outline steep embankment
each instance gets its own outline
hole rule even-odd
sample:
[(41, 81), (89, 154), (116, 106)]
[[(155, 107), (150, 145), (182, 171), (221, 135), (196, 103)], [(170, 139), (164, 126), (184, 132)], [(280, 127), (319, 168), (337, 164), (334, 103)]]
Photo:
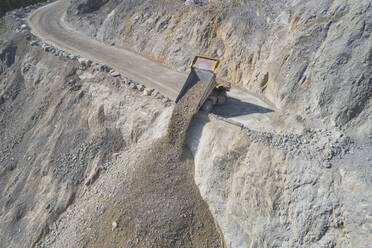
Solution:
[[(162, 162), (152, 169), (148, 165), (153, 143), (165, 135), (166, 126), (171, 116), (171, 108), (134, 90), (134, 84), (107, 75), (105, 67), (85, 65), (87, 60), (79, 65), (76, 58), (46, 45), (31, 47), (22, 35), (0, 37), (0, 234), (0, 247), (29, 247), (36, 243), (42, 247), (96, 247), (122, 245), (129, 247), (157, 244), (168, 246), (194, 246), (219, 244), (218, 225), (227, 247), (367, 247), (371, 242), (371, 146), (371, 46), (370, 42), (371, 6), (367, 1), (339, 1), (303, 2), (294, 7), (279, 4), (270, 8), (270, 2), (234, 2), (231, 9), (219, 2), (205, 5), (184, 7), (181, 2), (164, 1), (169, 8), (162, 11), (156, 1), (80, 1), (74, 1), (70, 18), (76, 25), (88, 27), (93, 34), (106, 30), (120, 44), (137, 46), (136, 41), (146, 41), (137, 50), (151, 57), (156, 46), (161, 54), (188, 43), (190, 54), (178, 56), (181, 62), (198, 51), (209, 53), (219, 36), (214, 27), (207, 30), (208, 18), (221, 11), (220, 31), (229, 30), (225, 37), (234, 50), (225, 49), (221, 56), (228, 62), (222, 70), (227, 76), (242, 73), (235, 78), (246, 79), (247, 86), (274, 99), (278, 106), (285, 106), (288, 130), (299, 121), (307, 128), (295, 133), (260, 132), (247, 129), (240, 129), (209, 117), (199, 117), (193, 120), (187, 134), (187, 143), (194, 157), (185, 153), (183, 166), (166, 167)], [(262, 31), (243, 33), (247, 24), (255, 26), (257, 22), (268, 28), (260, 43), (254, 38)], [(234, 14), (238, 7), (255, 17), (235, 19)], [(122, 30), (118, 25), (130, 25), (125, 36), (117, 36)], [(168, 53), (165, 64), (177, 59), (177, 53)], [(173, 42), (166, 30), (179, 34), (181, 38)], [(169, 21), (155, 29), (162, 17), (168, 17)], [(170, 42), (163, 49), (162, 37)], [(179, 12), (170, 12), (174, 6), (179, 7)], [(251, 40), (251, 50), (244, 46)], [(273, 16), (270, 22), (262, 16)], [(198, 190), (208, 205), (201, 200)], [(75, 13), (76, 3), (81, 4)], [(195, 28), (195, 33), (185, 32)], [(198, 187), (192, 184), (193, 177)]]
[(199, 53), (220, 58), (223, 63), (218, 76), (269, 98), (284, 112), (288, 131), (298, 122), (308, 127), (296, 134), (259, 133), (252, 131), (242, 132), (212, 123), (193, 123), (188, 141), (195, 157), (195, 178), (202, 196), (206, 200), (224, 235), (228, 247), (322, 247), (364, 247), (371, 241), (369, 213), (371, 185), (371, 158), (368, 152), (371, 148), (372, 112), (371, 97), (372, 91), (371, 64), (372, 45), (370, 35), (372, 28), (372, 6), (369, 0), (354, 1), (334, 0), (310, 1), (214, 1), (203, 5), (195, 4), (184, 6), (182, 1), (95, 1), (95, 6), (91, 6), (92, 1), (72, 1), (66, 17), (72, 27), (110, 45), (127, 47), (152, 59), (179, 70), (184, 70), (190, 58)]
[(0, 247), (29, 247), (44, 236), (54, 224), (61, 214), (93, 184), (96, 179), (110, 167), (113, 153), (125, 151), (133, 144), (143, 139), (148, 141), (160, 136), (165, 126), (169, 108), (164, 109), (162, 102), (150, 97), (142, 96), (118, 79), (93, 69), (85, 72), (76, 59), (72, 60), (64, 54), (58, 53), (45, 53), (40, 46), (31, 46), (22, 34), (5, 33), (1, 40), (0, 56), (1, 60), (0, 109), (0, 165)]
[(343, 133), (329, 130), (306, 130), (300, 135), (282, 135), (235, 130), (211, 123), (193, 123), (188, 143), (195, 157), (195, 179), (202, 196), (206, 200), (222, 231), (227, 247), (367, 247), (371, 240), (370, 229), (371, 222), (369, 210), (372, 203), (370, 196), (372, 192), (371, 175), (372, 170), (370, 153), (372, 141), (353, 147)]
[[(69, 212), (67, 218), (63, 218), (58, 222), (57, 227), (45, 240), (40, 247), (71, 247), (75, 246), (94, 247), (224, 247), (223, 239), (214, 220), (194, 183), (194, 169), (193, 158), (184, 144), (186, 132), (194, 114), (197, 110), (197, 105), (207, 84), (198, 84), (193, 87), (173, 109), (163, 136), (151, 142), (147, 141), (138, 143), (128, 151), (121, 152), (116, 160), (112, 169), (107, 172), (106, 179), (99, 179), (90, 194), (82, 200), (78, 200), (73, 210)], [(85, 211), (82, 215), (80, 210)]]
[(9, 1), (5, 0), (0, 2), (0, 17), (1, 17), (7, 12), (11, 10), (30, 5), (41, 2), (46, 2), (46, 0), (17, 0)]
[(152, 59), (179, 70), (185, 70), (189, 60), (196, 54), (204, 54), (221, 59), (222, 63), (219, 76), (235, 84), (241, 85), (257, 93), (263, 94), (284, 111), (300, 114), (304, 122), (309, 122), (314, 126), (321, 126), (320, 120), (327, 126), (334, 125), (342, 126), (355, 120), (350, 126), (361, 125), (359, 132), (365, 133), (372, 126), (363, 124), (369, 118), (365, 110), (370, 105), (371, 89), (371, 25), (372, 7), (369, 0), (354, 1), (338, 0), (307, 1), (212, 1), (206, 4), (183, 5), (183, 1), (97, 1), (75, 0), (68, 11), (67, 18), (72, 27), (108, 44), (127, 47)]

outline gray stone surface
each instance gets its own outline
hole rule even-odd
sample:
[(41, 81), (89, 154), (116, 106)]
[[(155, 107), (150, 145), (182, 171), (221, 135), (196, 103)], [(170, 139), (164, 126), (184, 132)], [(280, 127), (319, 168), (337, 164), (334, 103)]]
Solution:
[[(372, 91), (371, 66), (371, 40), (370, 36), (372, 15), (370, 0), (351, 1), (339, 0), (327, 0), (267, 1), (215, 1), (209, 4), (185, 6), (178, 1), (169, 2), (166, 7), (161, 4), (150, 6), (149, 1), (123, 2), (110, 2), (88, 15), (73, 15), (73, 11), (69, 12), (68, 19), (74, 28), (101, 41), (129, 47), (137, 52), (150, 57), (177, 70), (185, 70), (191, 58), (197, 53), (219, 58), (222, 62), (218, 76), (233, 83), (265, 96), (281, 110), (299, 114), (306, 122), (316, 127), (320, 119), (326, 126), (335, 125), (344, 126), (352, 120), (356, 120), (353, 125), (365, 126), (359, 131), (367, 132), (364, 110), (369, 103)], [(75, 1), (69, 9), (74, 10), (78, 4), (84, 4), (84, 1)]]
[[(372, 163), (367, 160), (367, 153), (372, 147), (372, 143), (365, 143), (361, 148), (348, 143), (340, 142), (340, 134), (328, 134), (326, 130), (319, 130), (315, 136), (313, 132), (305, 133), (300, 136), (289, 138), (285, 135), (280, 135), (225, 128), (226, 126), (211, 122), (195, 121), (190, 128), (187, 143), (193, 152), (195, 160), (195, 180), (200, 190), (202, 197), (206, 200), (224, 235), (227, 247), (368, 247), (371, 236), (371, 215), (368, 211), (372, 203), (368, 195), (372, 195)], [(326, 149), (319, 147), (321, 137), (327, 137), (326, 146), (342, 152), (337, 155), (333, 152), (328, 153)]]
[[(148, 98), (144, 101), (139, 97), (139, 91), (130, 91), (124, 87), (120, 88), (115, 85), (108, 73), (91, 74), (88, 70), (83, 73), (78, 73), (79, 63), (75, 61), (66, 61), (43, 51), (40, 47), (30, 46), (22, 34), (4, 36), (0, 36), (0, 67), (5, 69), (0, 75), (0, 247), (33, 247), (73, 202), (83, 194), (87, 185), (92, 185), (99, 175), (110, 166), (110, 156), (140, 139), (146, 130), (158, 121), (159, 111), (164, 104), (152, 98)], [(156, 136), (156, 131), (149, 134)], [(139, 111), (144, 114), (138, 116)]]
[(11, 41), (8, 41), (7, 43), (6, 41), (0, 49), (0, 58), (4, 66), (9, 67), (14, 64), (15, 60), (17, 46)]
[[(189, 144), (195, 156), (195, 180), (222, 230), (228, 247), (368, 247), (371, 238), (370, 201), (366, 196), (371, 194), (371, 163), (366, 152), (371, 150), (372, 114), (371, 98), (372, 90), (371, 67), (371, 54), (372, 6), (370, 0), (350, 1), (341, 0), (301, 1), (217, 1), (207, 4), (186, 4), (176, 1), (165, 6), (160, 3), (149, 8), (150, 3), (146, 1), (108, 3), (95, 10), (93, 15), (74, 15), (71, 10), (67, 21), (76, 29), (104, 42), (127, 47), (177, 70), (185, 70), (190, 59), (196, 54), (202, 54), (221, 59), (222, 63), (218, 77), (266, 97), (274, 103), (281, 114), (276, 124), (289, 132), (276, 133), (274, 129), (265, 133), (247, 129), (239, 131), (210, 123), (194, 123), (190, 130)], [(302, 133), (289, 133), (298, 124), (304, 128)], [(70, 10), (77, 6), (72, 4)]]
[(137, 84), (136, 86), (137, 90), (142, 91), (145, 89), (144, 85), (140, 84)]
[[(276, 123), (288, 129), (287, 133), (274, 130), (263, 132), (250, 130), (248, 126), (241, 130), (223, 122), (198, 116), (190, 128), (187, 142), (195, 157), (195, 181), (221, 229), (227, 247), (369, 247), (371, 238), (372, 151), (371, 60), (371, 4), (369, 0), (351, 1), (334, 0), (308, 1), (217, 1), (213, 3), (185, 6), (183, 1), (149, 6), (147, 1), (87, 1), (75, 0), (70, 9), (68, 19), (75, 28), (110, 44), (124, 45), (178, 70), (184, 70), (189, 59), (196, 53), (219, 57), (223, 62), (219, 76), (267, 97), (280, 109)], [(1, 196), (0, 207), (0, 246), (29, 247), (45, 229), (53, 229), (43, 244), (47, 247), (58, 244), (80, 240), (69, 228), (76, 220), (74, 216), (88, 217), (84, 211), (91, 209), (102, 215), (103, 207), (93, 200), (83, 204), (84, 210), (74, 208), (60, 219), (59, 217), (82, 191), (86, 185), (93, 185), (92, 190), (84, 197), (101, 194), (97, 188), (103, 188), (109, 195), (116, 190), (110, 179), (102, 179), (97, 187), (94, 182), (100, 171), (108, 170), (113, 163), (105, 159), (113, 152), (117, 155), (116, 141), (129, 145), (138, 140), (160, 136), (167, 119), (159, 109), (163, 106), (152, 98), (139, 97), (138, 91), (130, 91), (103, 76), (95, 81), (91, 71), (77, 72), (78, 64), (66, 64), (56, 57), (45, 55), (35, 45), (30, 52), (23, 38), (0, 43), (0, 126), (1, 130), (0, 157)], [(23, 17), (28, 10), (19, 10), (5, 16), (15, 21), (10, 26), (20, 29), (23, 23), (17, 16)], [(63, 52), (43, 42), (42, 49), (63, 55)], [(299, 123), (305, 127), (301, 133), (290, 133), (291, 128)], [(138, 84), (126, 78), (125, 84), (138, 90)], [(143, 94), (161, 97), (158, 92), (145, 89)], [(101, 66), (103, 72), (109, 72), (111, 68)], [(79, 223), (80, 227), (85, 230), (84, 223)]]
[(122, 74), (118, 73), (120, 72), (115, 71), (111, 72), (111, 76), (116, 77), (118, 77)]
[(95, 10), (96, 10), (109, 1), (107, 0), (83, 0), (81, 1), (74, 1), (77, 5), (77, 12), (74, 13), (80, 13), (78, 14), (84, 13), (89, 13)]

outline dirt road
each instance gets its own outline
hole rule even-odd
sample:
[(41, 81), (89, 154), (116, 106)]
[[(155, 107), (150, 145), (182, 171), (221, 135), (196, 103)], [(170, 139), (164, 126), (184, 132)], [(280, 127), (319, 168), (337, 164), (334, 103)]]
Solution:
[[(129, 78), (135, 81), (143, 84), (150, 88), (154, 88), (174, 100), (188, 75), (177, 72), (156, 63), (140, 55), (125, 49), (109, 46), (93, 39), (70, 28), (64, 21), (64, 15), (69, 4), (69, 1), (61, 0), (36, 10), (29, 18), (29, 23), (34, 33), (38, 36), (53, 43), (57, 46), (74, 54), (78, 54), (89, 59), (109, 65)], [(215, 113), (226, 118), (248, 125), (252, 128), (254, 126), (261, 126), (263, 121), (267, 121), (269, 117), (267, 113), (273, 112), (273, 105), (257, 97), (242, 89), (235, 88), (229, 94), (230, 101), (226, 106), (215, 108)]]
[(116, 69), (131, 79), (144, 84), (148, 87), (155, 88), (172, 98), (174, 98), (185, 79), (186, 75), (170, 70), (147, 59), (142, 56), (127, 50), (108, 46), (100, 42), (93, 40), (86, 36), (70, 29), (62, 20), (62, 18), (68, 6), (69, 1), (62, 0), (46, 6), (37, 10), (29, 19), (34, 33), (46, 40), (50, 41), (56, 45), (75, 54), (109, 65)]

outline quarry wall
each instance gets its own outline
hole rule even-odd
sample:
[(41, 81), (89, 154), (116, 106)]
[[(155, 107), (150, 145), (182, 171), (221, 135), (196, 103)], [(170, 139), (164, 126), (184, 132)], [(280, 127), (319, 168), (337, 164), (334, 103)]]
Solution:
[[(253, 22), (263, 22), (271, 31), (263, 34), (264, 41), (247, 42), (260, 38), (258, 34), (242, 36), (234, 32), (246, 30), (247, 21), (240, 30), (238, 22), (229, 22), (230, 14), (222, 12), (221, 21), (215, 15), (221, 7), (215, 3), (184, 7), (182, 3), (171, 8), (182, 8), (178, 13), (149, 11), (142, 1), (137, 9), (114, 1), (107, 1), (84, 10), (87, 3), (81, 1), (83, 11), (74, 12), (73, 4), (68, 19), (74, 28), (82, 30), (102, 41), (128, 46), (149, 57), (180, 70), (195, 51), (221, 56), (226, 62), (220, 77), (231, 80), (269, 98), (287, 114), (308, 127), (295, 134), (275, 131), (261, 132), (247, 128), (242, 129), (217, 120), (213, 116), (197, 115), (188, 130), (186, 142), (194, 157), (194, 179), (217, 224), (228, 247), (368, 247), (371, 239), (371, 165), (371, 92), (370, 57), (371, 4), (367, 1), (336, 1), (323, 1), (315, 7), (313, 0), (275, 10), (271, 21), (259, 18)], [(150, 96), (127, 79), (118, 78), (108, 73), (97, 64), (92, 64), (40, 42), (33, 43), (21, 34), (13, 35), (2, 29), (0, 43), (0, 140), (0, 246), (13, 247), (29, 247), (33, 245), (60, 247), (90, 240), (86, 223), (110, 210), (110, 204), (99, 199), (115, 200), (125, 186), (124, 177), (131, 177), (137, 165), (132, 163), (145, 146), (164, 135), (173, 105)], [(178, 42), (166, 45), (162, 40), (172, 31), (181, 36)], [(217, 45), (224, 35), (234, 50), (225, 49), (219, 54)], [(233, 25), (220, 31), (202, 25), (215, 22), (220, 26)], [(115, 35), (108, 25), (123, 31), (122, 36)], [(198, 29), (193, 37), (187, 28)], [(98, 16), (103, 23), (89, 21)], [(206, 37), (196, 40), (200, 33), (206, 33)], [(113, 231), (110, 220), (105, 227)], [(254, 48), (248, 50), (246, 43)], [(134, 247), (136, 240), (130, 240)]]

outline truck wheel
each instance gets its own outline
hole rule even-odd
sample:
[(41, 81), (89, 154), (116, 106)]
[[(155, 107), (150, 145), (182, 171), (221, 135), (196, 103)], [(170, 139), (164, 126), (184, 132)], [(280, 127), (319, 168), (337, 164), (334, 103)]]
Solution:
[(201, 110), (207, 113), (211, 113), (213, 109), (213, 103), (212, 101), (208, 99), (208, 101), (207, 99), (203, 105), (202, 104)]
[(222, 105), (226, 103), (227, 101), (227, 95), (226, 91), (224, 91), (218, 96), (217, 101), (217, 105)]

